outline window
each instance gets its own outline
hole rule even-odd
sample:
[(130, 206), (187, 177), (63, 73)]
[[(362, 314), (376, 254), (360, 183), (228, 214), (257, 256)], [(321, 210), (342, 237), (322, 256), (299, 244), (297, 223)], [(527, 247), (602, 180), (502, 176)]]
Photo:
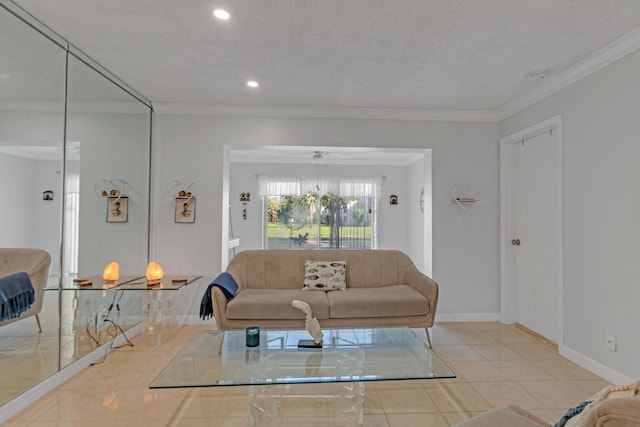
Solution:
[(263, 231), (263, 248), (271, 249), (377, 249), (376, 210), (376, 202), (380, 178), (342, 178), (338, 179), (326, 178), (272, 177), (260, 177), (260, 194), (263, 199), (265, 216)]

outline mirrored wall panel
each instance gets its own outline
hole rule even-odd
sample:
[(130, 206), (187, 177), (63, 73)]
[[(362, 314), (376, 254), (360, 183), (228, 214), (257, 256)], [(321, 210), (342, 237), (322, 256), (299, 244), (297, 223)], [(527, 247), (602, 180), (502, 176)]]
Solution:
[[(141, 320), (142, 292), (118, 291), (117, 284), (131, 278), (143, 276), (148, 262), (150, 163), (152, 111), (149, 102), (70, 44), (8, 0), (0, 0), (0, 194), (4, 199), (0, 204), (0, 282), (16, 270), (28, 272), (36, 299), (28, 309), (0, 321), (0, 405), (38, 384), (43, 380), (93, 350), (105, 351), (112, 337), (128, 333)], [(119, 279), (106, 283), (103, 278), (104, 266), (113, 261), (120, 263)], [(89, 279), (93, 285), (80, 284), (77, 279)]]
[[(73, 50), (69, 56), (68, 68), (65, 194), (64, 269), (62, 303), (62, 333), (61, 362), (63, 367), (141, 321), (141, 292), (126, 292), (113, 285), (144, 274), (148, 260), (150, 131), (151, 119), (149, 108), (108, 78), (94, 70), (94, 64)], [(103, 279), (103, 270), (112, 262), (118, 263), (119, 274), (114, 283)], [(77, 279), (89, 279), (92, 286), (80, 286)]]
[[(29, 310), (21, 311), (18, 317), (0, 320), (0, 404), (6, 402), (54, 373), (58, 370), (58, 335), (59, 331), (58, 294), (43, 291), (44, 287), (57, 285), (60, 272), (60, 247), (62, 228), (64, 111), (65, 89), (65, 50), (5, 9), (0, 7), (0, 198), (0, 271), (0, 280), (10, 274), (22, 271), (40, 276), (32, 282), (35, 300)], [(35, 259), (37, 252), (17, 252), (15, 248), (38, 249), (48, 252), (52, 259), (43, 266)], [(44, 274), (34, 272), (44, 267)], [(8, 302), (0, 298), (0, 305)], [(5, 281), (0, 286), (9, 286)]]

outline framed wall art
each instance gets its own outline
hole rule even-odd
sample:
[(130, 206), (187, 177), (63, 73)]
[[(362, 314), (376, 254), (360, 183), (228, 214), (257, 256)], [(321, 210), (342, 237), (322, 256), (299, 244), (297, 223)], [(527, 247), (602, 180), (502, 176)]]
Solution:
[(128, 220), (128, 197), (107, 197), (107, 217), (106, 221), (110, 223), (126, 223)]
[(196, 201), (195, 197), (177, 197), (175, 205), (175, 223), (195, 223), (196, 207)]

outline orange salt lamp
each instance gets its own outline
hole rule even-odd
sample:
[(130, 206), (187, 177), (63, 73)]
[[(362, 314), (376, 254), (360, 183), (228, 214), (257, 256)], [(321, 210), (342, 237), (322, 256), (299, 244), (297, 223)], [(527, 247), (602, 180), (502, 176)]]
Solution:
[(115, 262), (110, 262), (105, 268), (103, 272), (103, 279), (106, 281), (111, 281), (109, 282), (117, 281), (119, 278), (119, 270), (120, 270), (118, 262), (113, 261)]
[(154, 262), (150, 262), (147, 267), (146, 272), (146, 276), (148, 285), (151, 286), (159, 284), (164, 275), (162, 267), (158, 263)]

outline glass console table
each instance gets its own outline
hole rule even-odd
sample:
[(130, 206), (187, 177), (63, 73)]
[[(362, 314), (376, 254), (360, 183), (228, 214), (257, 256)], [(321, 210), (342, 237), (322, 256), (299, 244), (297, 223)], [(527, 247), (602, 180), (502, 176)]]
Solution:
[(175, 295), (176, 291), (199, 280), (202, 276), (165, 276), (159, 285), (148, 286), (145, 276), (139, 275), (121, 276), (117, 281), (104, 281), (101, 276), (80, 276), (91, 281), (90, 285), (82, 285), (70, 277), (64, 277), (61, 287), (53, 286), (45, 288), (46, 291), (61, 291), (63, 319), (62, 326), (63, 341), (70, 344), (63, 346), (62, 358), (65, 364), (89, 352), (119, 333), (123, 333), (137, 324), (142, 323), (144, 333), (157, 333), (161, 330), (160, 325), (168, 324), (172, 328), (176, 320)]
[(165, 276), (158, 285), (148, 286), (146, 278), (143, 277), (123, 284), (118, 287), (118, 290), (125, 291), (149, 291), (142, 294), (142, 321), (143, 331), (148, 337), (153, 336), (157, 338), (161, 338), (160, 326), (164, 325), (170, 328), (176, 324), (176, 317), (175, 292), (168, 291), (176, 291), (199, 280), (203, 276)]
[[(66, 291), (81, 290), (96, 291), (103, 291), (112, 289), (133, 281), (143, 278), (143, 276), (122, 276), (116, 281), (106, 281), (100, 276), (83, 276), (82, 279), (88, 279), (92, 284), (85, 286), (80, 285), (74, 278), (68, 276), (63, 278), (61, 290)], [(46, 291), (56, 291), (60, 289), (58, 286), (49, 286), (44, 289)]]

